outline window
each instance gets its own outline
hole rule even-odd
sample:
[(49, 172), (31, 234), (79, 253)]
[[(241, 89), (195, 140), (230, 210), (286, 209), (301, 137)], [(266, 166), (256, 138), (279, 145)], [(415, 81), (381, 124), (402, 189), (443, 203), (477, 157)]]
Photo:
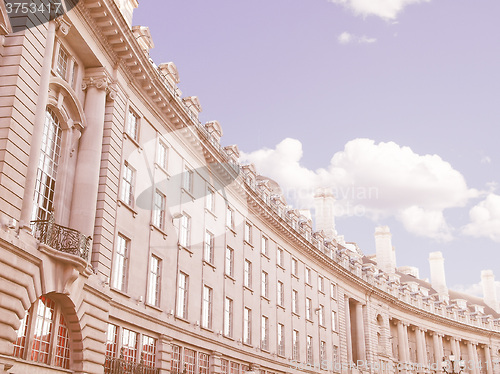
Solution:
[(182, 363), (181, 347), (176, 345), (172, 345), (172, 354), (171, 365), (172, 373), (178, 374), (182, 373), (181, 365)]
[(319, 324), (320, 326), (324, 326), (325, 317), (324, 312), (324, 306), (320, 304), (318, 314)]
[(70, 83), (73, 88), (75, 88), (76, 79), (77, 79), (78, 68), (78, 64), (75, 62), (73, 62), (71, 77), (71, 81)]
[(153, 216), (153, 224), (157, 227), (161, 229), (165, 228), (164, 227), (165, 205), (165, 197), (162, 193), (157, 190), (156, 189), (154, 201)]
[(306, 319), (311, 320), (312, 320), (312, 300), (310, 298), (306, 298)]
[(150, 268), (148, 284), (148, 295), (147, 300), (148, 304), (159, 307), (160, 296), (161, 274), (161, 260), (152, 254), (150, 262)]
[(234, 275), (234, 252), (232, 248), (228, 247), (226, 247), (225, 272), (225, 274), (231, 277), (235, 276)]
[(267, 237), (263, 236), (262, 235), (261, 242), (261, 253), (267, 256), (268, 256), (268, 241)]
[(138, 131), (139, 119), (137, 114), (131, 109), (129, 109), (127, 121), (127, 127), (126, 131), (129, 136), (135, 141), (138, 141)]
[(195, 374), (196, 360), (196, 353), (193, 349), (184, 348), (184, 366), (185, 374)]
[(210, 370), (210, 359), (209, 361), (210, 356), (209, 355), (205, 353), (199, 352), (198, 361), (198, 374), (209, 374)]
[(108, 323), (108, 326), (106, 336), (106, 358), (104, 371), (106, 374), (110, 372), (112, 367), (112, 363), (110, 359), (113, 359), (117, 357), (118, 347), (118, 328), (116, 325)]
[(232, 329), (233, 307), (233, 300), (227, 297), (225, 298), (224, 315), (224, 335), (230, 337), (232, 336)]
[(155, 367), (156, 363), (156, 339), (146, 335), (143, 335), (142, 344), (142, 356), (141, 356), (144, 363), (147, 367)]
[(311, 285), (312, 283), (311, 279), (312, 279), (311, 269), (310, 269), (306, 267), (305, 270), (306, 280), (306, 284)]
[(116, 250), (114, 259), (114, 263), (112, 283), (112, 287), (121, 291), (125, 291), (127, 275), (128, 257), (128, 253), (130, 241), (123, 236), (118, 233), (116, 245)]
[(179, 274), (178, 283), (177, 306), (177, 316), (182, 318), (187, 319), (187, 314), (188, 292), (188, 284), (189, 276), (181, 272)]
[(64, 50), (62, 46), (60, 46), (59, 49), (58, 58), (57, 56), (56, 72), (58, 76), (65, 80), (67, 80), (68, 59), (68, 55), (66, 51)]
[(230, 362), (230, 374), (240, 374), (239, 370), (240, 366), (239, 364), (234, 362)]
[(283, 249), (278, 247), (277, 252), (277, 265), (284, 267), (284, 253)]
[[(326, 354), (326, 343), (325, 341), (321, 341), (320, 344), (320, 365), (323, 365), (323, 362), (326, 362), (327, 359)], [(321, 366), (322, 368), (325, 366)]]
[(278, 355), (283, 356), (285, 355), (285, 332), (284, 325), (280, 323), (278, 323), (278, 331), (277, 340), (278, 348), (277, 346)]
[(340, 370), (336, 368), (340, 365), (335, 365), (339, 363), (339, 357), (338, 350), (338, 346), (334, 345), (333, 347), (332, 356), (332, 361), (334, 365), (335, 371), (339, 371)]
[(268, 273), (264, 271), (262, 271), (261, 282), (261, 295), (266, 298), (268, 298)]
[(168, 149), (166, 145), (161, 141), (158, 144), (157, 160), (157, 164), (162, 168), (166, 170), (167, 169), (168, 155)]
[(292, 359), (296, 361), (299, 361), (300, 357), (299, 353), (300, 353), (299, 337), (299, 333), (297, 330), (293, 330), (292, 337)]
[(294, 258), (292, 258), (292, 274), (296, 276), (298, 276), (298, 261)]
[(229, 374), (229, 361), (225, 359), (221, 359), (221, 372), (224, 374)]
[(205, 203), (205, 207), (208, 211), (213, 212), (214, 212), (215, 208), (215, 192), (212, 188), (208, 187), (207, 188), (207, 193)]
[(330, 294), (331, 298), (335, 299), (336, 297), (336, 285), (333, 283), (331, 283), (330, 286)]
[(284, 306), (284, 286), (283, 282), (279, 281), (278, 280), (277, 287), (277, 301), (279, 306)]
[(244, 286), (250, 288), (252, 287), (252, 264), (249, 260), (245, 259), (244, 272)]
[(298, 292), (295, 290), (293, 290), (292, 293), (292, 309), (293, 313), (298, 314), (299, 314), (298, 301)]
[(227, 208), (226, 215), (226, 226), (231, 229), (234, 230), (234, 213), (233, 209), (228, 206)]
[(324, 278), (322, 276), (318, 275), (318, 290), (323, 293), (324, 293)]
[(34, 194), (34, 200), (32, 216), (32, 220), (48, 220), (54, 207), (54, 198), (58, 164), (61, 151), (61, 142), (62, 130), (57, 117), (51, 110), (47, 108), (45, 116), (43, 135)]
[(132, 362), (136, 362), (138, 348), (137, 333), (133, 331), (124, 328), (122, 338), (122, 348), (120, 354), (123, 354), (123, 358), (127, 361)]
[(250, 309), (246, 307), (244, 309), (244, 323), (243, 338), (243, 342), (246, 344), (251, 344), (251, 309)]
[(17, 338), (14, 344), (14, 356), (23, 359), (54, 366), (69, 369), (70, 353), (68, 328), (60, 307), (53, 300), (46, 296), (42, 296), (36, 301), (26, 313), (17, 332)]
[(180, 220), (180, 225), (179, 244), (184, 247), (188, 248), (190, 244), (190, 233), (191, 221), (191, 217), (185, 213), (184, 212)]
[(251, 238), (252, 234), (252, 226), (250, 223), (246, 222), (245, 221), (244, 235), (244, 239), (247, 243), (251, 244), (252, 242)]
[(214, 263), (214, 236), (211, 232), (207, 230), (205, 233), (204, 254), (204, 260), (209, 263), (212, 264)]
[(333, 311), (332, 309), (332, 331), (336, 331), (337, 329), (337, 328), (336, 311)]
[(188, 192), (191, 193), (193, 189), (193, 171), (191, 170), (186, 166), (184, 172), (183, 185), (183, 189)]
[(126, 205), (133, 206), (134, 197), (133, 199), (134, 192), (134, 180), (135, 170), (125, 161), (123, 172), (122, 182), (122, 186), (120, 198)]
[(313, 339), (311, 336), (307, 336), (306, 344), (307, 358), (307, 362), (308, 364), (312, 364), (313, 362)]
[(203, 291), (202, 314), (202, 327), (210, 329), (211, 327), (212, 329), (212, 306), (213, 292), (212, 288), (209, 287), (205, 285), (203, 287)]
[(268, 317), (264, 316), (262, 316), (261, 323), (261, 349), (264, 350), (269, 350), (269, 321)]

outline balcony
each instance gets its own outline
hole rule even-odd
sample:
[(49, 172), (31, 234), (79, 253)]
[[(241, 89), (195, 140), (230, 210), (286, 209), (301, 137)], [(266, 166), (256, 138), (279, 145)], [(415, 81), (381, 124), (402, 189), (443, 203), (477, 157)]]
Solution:
[(90, 245), (91, 237), (87, 237), (76, 230), (59, 225), (55, 223), (53, 215), (51, 215), (48, 220), (41, 220), (31, 221), (31, 226), (33, 235), (39, 242), (48, 246), (57, 251), (77, 256), (86, 261), (89, 262)]
[(159, 369), (149, 365), (145, 364), (143, 360), (139, 363), (135, 363), (127, 360), (122, 357), (117, 358), (106, 356), (104, 370), (104, 374), (159, 374)]

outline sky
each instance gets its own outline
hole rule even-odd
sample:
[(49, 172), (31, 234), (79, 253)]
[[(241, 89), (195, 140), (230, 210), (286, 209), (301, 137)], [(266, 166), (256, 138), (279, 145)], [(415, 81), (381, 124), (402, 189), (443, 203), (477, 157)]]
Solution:
[(142, 0), (134, 14), (133, 25), (149, 26), (155, 46), (150, 55), (156, 64), (173, 61), (178, 68), (183, 96), (197, 96), (202, 106), (201, 123), (218, 119), (224, 132), (222, 145), (238, 144), (242, 163), (254, 163), (259, 173), (277, 181), (284, 190), (288, 203), (299, 209), (312, 208), (313, 194), (317, 187), (330, 187), (337, 197), (336, 230), (349, 242), (356, 242), (365, 254), (375, 254), (374, 231), (377, 225), (390, 226), (398, 266), (410, 265), (419, 267), (421, 279), (429, 277), (429, 252), (441, 251), (444, 255), (447, 284), (449, 288), (481, 295), (480, 270), (492, 269), (500, 282), (500, 201), (499, 176), (500, 150), (498, 146), (500, 118), (500, 51), (498, 47), (500, 2), (493, 0), (223, 0)]

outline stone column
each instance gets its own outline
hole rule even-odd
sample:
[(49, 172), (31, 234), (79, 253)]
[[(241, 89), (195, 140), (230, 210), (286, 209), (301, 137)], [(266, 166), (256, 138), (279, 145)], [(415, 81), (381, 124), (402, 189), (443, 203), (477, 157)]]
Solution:
[(420, 328), (416, 327), (415, 334), (416, 334), (417, 352), (417, 360), (419, 365), (421, 365), (422, 369), (425, 364), (426, 364), (425, 359), (426, 354), (425, 343), (424, 339), (423, 332)]
[(478, 345), (476, 342), (474, 345), (473, 343), (474, 350), (473, 348), (474, 358), (474, 362), (477, 364), (476, 369), (478, 373), (481, 371), (479, 367), (480, 364), (483, 365), (484, 365), (484, 363), (480, 363), (478, 354)]
[(407, 323), (403, 323), (404, 339), (404, 344), (405, 352), (406, 362), (409, 362), (411, 358), (410, 355), (409, 347), (408, 330), (408, 325)]
[(350, 311), (349, 298), (345, 297), (344, 301), (345, 307), (345, 316), (346, 324), (345, 322), (346, 330), (346, 335), (347, 355), (347, 363), (350, 364), (352, 363), (353, 359), (352, 345), (351, 328)]
[(363, 309), (363, 305), (360, 303), (356, 303), (355, 311), (356, 315), (356, 324), (357, 324), (356, 328), (357, 336), (356, 335), (357, 342), (358, 360), (362, 360), (366, 362), (366, 357), (365, 334), (364, 326)]
[(106, 98), (108, 86), (111, 80), (104, 68), (98, 68), (96, 69), (87, 69), (87, 75), (84, 80), (83, 88), (87, 91), (85, 99), (85, 114), (87, 123), (82, 135), (78, 149), (78, 155), (72, 200), (70, 220), (70, 227), (75, 229), (87, 236), (93, 236), (99, 183), (99, 179), (101, 160)]
[(460, 350), (459, 342), (455, 337), (454, 339), (452, 336), (451, 341), (452, 350), (456, 360), (459, 360), (461, 355)]
[(210, 373), (213, 374), (220, 374), (222, 373), (221, 368), (221, 358), (222, 356), (220, 352), (216, 351), (212, 351), (211, 353), (211, 357), (212, 361), (210, 365)]
[(493, 363), (491, 357), (490, 345), (485, 345), (484, 348), (485, 354), (485, 358), (486, 362), (483, 364), (485, 365), (487, 370), (487, 374), (493, 374)]
[(49, 21), (48, 27), (41, 73), (40, 84), (38, 88), (38, 93), (33, 126), (33, 131), (30, 141), (29, 161), (27, 168), (25, 185), (21, 210), (20, 227), (30, 231), (30, 222), (32, 218), (35, 186), (37, 175), (44, 131), (46, 106), (48, 102), (49, 85), (51, 76), (52, 59), (55, 41), (56, 21)]
[(407, 362), (408, 359), (406, 353), (405, 335), (404, 330), (404, 326), (402, 322), (398, 320), (397, 330), (398, 328), (398, 344), (399, 358), (399, 362)]
[(466, 367), (469, 371), (472, 374), (479, 374), (476, 358), (475, 352), (475, 347), (473, 343), (469, 341), (467, 344), (468, 352), (468, 360), (466, 363)]
[(172, 341), (173, 339), (169, 336), (164, 335), (160, 335), (158, 342), (158, 367), (160, 371), (160, 374), (164, 374), (172, 372), (171, 371), (172, 346)]
[(434, 355), (435, 363), (438, 367), (440, 370), (440, 365), (443, 359), (444, 354), (443, 352), (443, 348), (441, 342), (442, 336), (436, 332), (434, 332), (433, 335)]

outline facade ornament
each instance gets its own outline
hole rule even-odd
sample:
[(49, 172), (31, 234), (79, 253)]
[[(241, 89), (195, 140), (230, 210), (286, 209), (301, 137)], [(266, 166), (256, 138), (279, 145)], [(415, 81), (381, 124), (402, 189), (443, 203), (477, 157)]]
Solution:
[(62, 36), (67, 36), (71, 27), (71, 24), (68, 22), (62, 17), (59, 17), (55, 19), (56, 27), (56, 29), (59, 35)]
[(110, 83), (108, 77), (103, 76), (99, 77), (90, 76), (83, 79), (82, 88), (82, 90), (86, 90), (90, 87), (94, 87), (100, 90), (107, 90)]

